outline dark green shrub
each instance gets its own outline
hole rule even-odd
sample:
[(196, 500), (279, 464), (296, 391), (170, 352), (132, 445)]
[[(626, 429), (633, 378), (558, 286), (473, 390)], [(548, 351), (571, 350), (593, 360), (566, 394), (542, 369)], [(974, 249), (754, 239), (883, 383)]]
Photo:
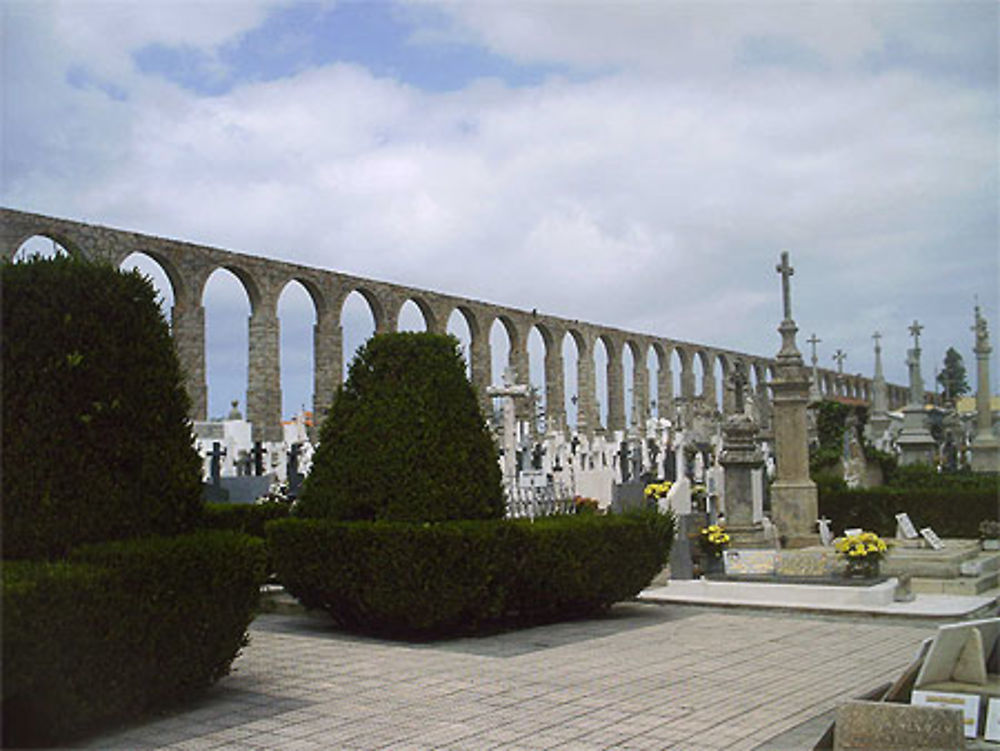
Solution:
[(665, 565), (673, 533), (672, 517), (646, 513), (621, 516), (566, 516), (529, 522), (501, 520), (422, 524), (290, 519), (268, 524), (268, 538), (278, 575), (287, 590), (308, 607), (326, 609), (344, 627), (390, 636), (428, 638), (495, 627), (505, 616), (526, 622), (593, 613), (637, 594)]
[(895, 514), (905, 511), (918, 528), (929, 526), (941, 537), (978, 538), (978, 525), (984, 519), (998, 519), (998, 496), (996, 490), (933, 488), (913, 489), (889, 487), (881, 487), (862, 490), (821, 491), (819, 495), (819, 513), (831, 519), (834, 529), (858, 527), (886, 536), (894, 536), (896, 525)]
[(208, 531), (171, 538), (149, 538), (84, 547), (65, 562), (10, 561), (3, 567), (3, 745), (51, 744), (120, 720), (131, 718), (184, 697), (224, 676), (246, 639), (246, 629), (252, 617), (264, 571), (263, 541), (245, 535)]
[(513, 556), (515, 579), (508, 592), (506, 611), (528, 620), (562, 618), (592, 613), (637, 595), (666, 564), (673, 537), (673, 517), (650, 511), (622, 515), (549, 517), (532, 523), (523, 521), (514, 523), (520, 532), (508, 554)]
[(453, 337), (426, 333), (399, 333), (374, 336), (363, 346), (350, 367), (347, 381), (337, 394), (320, 432), (320, 443), (299, 502), (299, 515), (306, 517), (363, 520), (429, 521), (499, 518), (505, 510), (497, 455)]
[(173, 534), (195, 528), (200, 512), (200, 461), (193, 446), (188, 417), (189, 403), (169, 330), (156, 303), (154, 287), (137, 272), (124, 273), (108, 265), (61, 257), (0, 266), (3, 344), (2, 436), (3, 554), (6, 558), (60, 556), (76, 544), (157, 534)]
[(207, 529), (219, 529), (236, 531), (262, 538), (266, 537), (265, 526), (269, 521), (289, 517), (291, 505), (277, 500), (261, 503), (248, 504), (236, 503), (205, 503), (200, 526)]

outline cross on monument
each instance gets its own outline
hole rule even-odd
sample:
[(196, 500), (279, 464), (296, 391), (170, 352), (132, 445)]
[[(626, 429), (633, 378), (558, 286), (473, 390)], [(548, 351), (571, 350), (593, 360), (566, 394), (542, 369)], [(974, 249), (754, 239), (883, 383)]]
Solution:
[(513, 369), (507, 367), (503, 374), (503, 384), (499, 386), (489, 386), (486, 393), (492, 397), (504, 397), (503, 410), (503, 455), (504, 481), (510, 485), (515, 482), (517, 473), (516, 458), (516, 422), (514, 398), (527, 398), (530, 394), (529, 386), (515, 383), (516, 378)]
[(817, 337), (815, 333), (813, 333), (810, 338), (806, 340), (811, 346), (811, 360), (814, 365), (817, 363), (817, 356), (816, 345), (823, 341)]
[(842, 350), (838, 348), (834, 355), (833, 354), (832, 359), (837, 361), (838, 367), (838, 374), (843, 375), (843, 361), (847, 355)]
[(919, 336), (922, 331), (924, 327), (918, 323), (916, 319), (908, 329), (910, 333), (914, 338), (914, 348), (919, 350)]
[(789, 253), (786, 251), (781, 253), (781, 264), (776, 267), (776, 271), (781, 274), (782, 278), (783, 309), (784, 319), (791, 320), (792, 316), (791, 311), (790, 278), (794, 273), (794, 269), (789, 264)]
[(875, 341), (875, 350), (880, 352), (880, 340), (882, 336), (880, 332), (877, 331), (873, 333), (872, 337)]

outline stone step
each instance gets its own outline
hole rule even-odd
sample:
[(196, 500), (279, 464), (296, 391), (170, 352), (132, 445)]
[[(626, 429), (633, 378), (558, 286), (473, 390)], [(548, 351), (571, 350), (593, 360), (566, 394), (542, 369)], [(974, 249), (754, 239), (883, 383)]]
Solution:
[(990, 571), (974, 577), (968, 576), (957, 578), (944, 578), (912, 577), (910, 583), (911, 591), (917, 594), (941, 594), (971, 596), (996, 588), (1000, 585), (1000, 571)]
[(984, 573), (988, 573), (1000, 570), (1000, 553), (992, 552), (983, 552), (976, 557), (962, 562), (960, 565), (960, 574), (963, 576), (978, 576)]

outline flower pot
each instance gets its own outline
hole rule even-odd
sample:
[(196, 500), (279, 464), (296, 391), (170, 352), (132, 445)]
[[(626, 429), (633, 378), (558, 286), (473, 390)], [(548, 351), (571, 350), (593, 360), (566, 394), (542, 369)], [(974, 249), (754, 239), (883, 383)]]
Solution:
[(848, 559), (845, 575), (849, 577), (866, 578), (877, 578), (880, 570), (880, 561), (876, 558), (861, 557)]
[(1000, 549), (1000, 539), (996, 538), (985, 538), (981, 540), (981, 546), (982, 550), (996, 551)]
[(721, 555), (707, 555), (703, 556), (702, 561), (703, 574), (708, 575), (713, 574), (720, 574), (724, 572), (723, 559)]

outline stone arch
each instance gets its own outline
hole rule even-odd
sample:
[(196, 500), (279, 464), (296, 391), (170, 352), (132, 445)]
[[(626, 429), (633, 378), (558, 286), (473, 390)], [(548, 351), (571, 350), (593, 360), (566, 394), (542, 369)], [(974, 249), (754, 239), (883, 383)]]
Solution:
[(171, 275), (172, 264), (165, 265), (154, 256), (139, 250), (131, 253), (123, 259), (119, 265), (120, 269), (134, 269), (150, 280), (161, 299), (159, 304), (167, 321), (171, 321), (174, 307), (177, 299), (177, 288), (180, 283), (175, 269)]
[(381, 302), (372, 290), (362, 285), (353, 285), (343, 291), (335, 303), (336, 321), (340, 329), (342, 338), (342, 351), (339, 365), (344, 378), (357, 350), (372, 336), (380, 330), (379, 323), (385, 321), (384, 310)]
[(419, 295), (413, 295), (403, 300), (395, 315), (395, 319), (392, 326), (392, 330), (396, 331), (405, 330), (400, 328), (407, 308), (412, 305), (420, 314), (424, 328), (421, 330), (429, 332), (436, 330), (437, 317), (433, 309), (426, 299)]
[[(717, 385), (716, 398), (715, 406), (721, 414), (726, 415), (731, 414), (734, 409), (734, 393), (729, 383), (729, 378), (731, 371), (731, 365), (726, 354), (718, 352), (715, 355), (715, 364), (713, 367), (713, 379)], [(718, 371), (718, 377), (716, 381), (714, 376), (716, 371)]]
[(585, 413), (581, 402), (580, 375), (580, 367), (582, 360), (580, 339), (581, 335), (577, 331), (570, 329), (563, 332), (558, 338), (563, 366), (563, 383), (564, 397), (563, 401), (564, 417), (568, 429), (572, 432), (584, 432), (586, 428), (586, 419), (581, 420)]
[(249, 384), (252, 361), (249, 354), (251, 338), (247, 321), (253, 318), (253, 302), (245, 282), (225, 265), (216, 265), (199, 279), (194, 288), (198, 290), (198, 303), (204, 312), (204, 377), (207, 415), (220, 417), (228, 413), (231, 401), (236, 400), (247, 420), (253, 422), (254, 416), (249, 414)]
[[(631, 394), (631, 398), (626, 398), (624, 418), (628, 428), (634, 427), (641, 432), (645, 432), (645, 425), (649, 415), (649, 377), (648, 364), (645, 355), (647, 348), (644, 341), (629, 336), (624, 342), (623, 353), (623, 374), (626, 379), (627, 390), (626, 395)], [(627, 363), (631, 358), (631, 377), (629, 378)]]
[(90, 257), (90, 254), (84, 251), (65, 234), (57, 231), (53, 231), (39, 227), (37, 231), (22, 232), (14, 236), (9, 246), (3, 249), (3, 259), (11, 262), (23, 259), (22, 251), (32, 252), (26, 246), (37, 241), (47, 240), (55, 245), (69, 256)]
[(695, 350), (694, 355), (695, 361), (700, 365), (701, 377), (700, 383), (696, 393), (697, 397), (707, 402), (714, 398), (714, 383), (712, 379), (712, 359), (710, 355), (706, 350), (700, 348)]
[(672, 419), (673, 386), (671, 370), (669, 364), (669, 350), (662, 342), (655, 340), (649, 344), (646, 357), (647, 369), (651, 374), (650, 360), (655, 360), (656, 380), (650, 379), (650, 401), (651, 413), (658, 419)]
[[(316, 403), (316, 358), (315, 333), (317, 324), (321, 317), (316, 304), (316, 296), (310, 292), (309, 288), (297, 278), (292, 278), (283, 284), (279, 290), (276, 311), (279, 332), (278, 351), (279, 373), (278, 378), (282, 400), (280, 407), (282, 417), (289, 417), (314, 408)], [(312, 341), (300, 334), (306, 331), (313, 332)]]

